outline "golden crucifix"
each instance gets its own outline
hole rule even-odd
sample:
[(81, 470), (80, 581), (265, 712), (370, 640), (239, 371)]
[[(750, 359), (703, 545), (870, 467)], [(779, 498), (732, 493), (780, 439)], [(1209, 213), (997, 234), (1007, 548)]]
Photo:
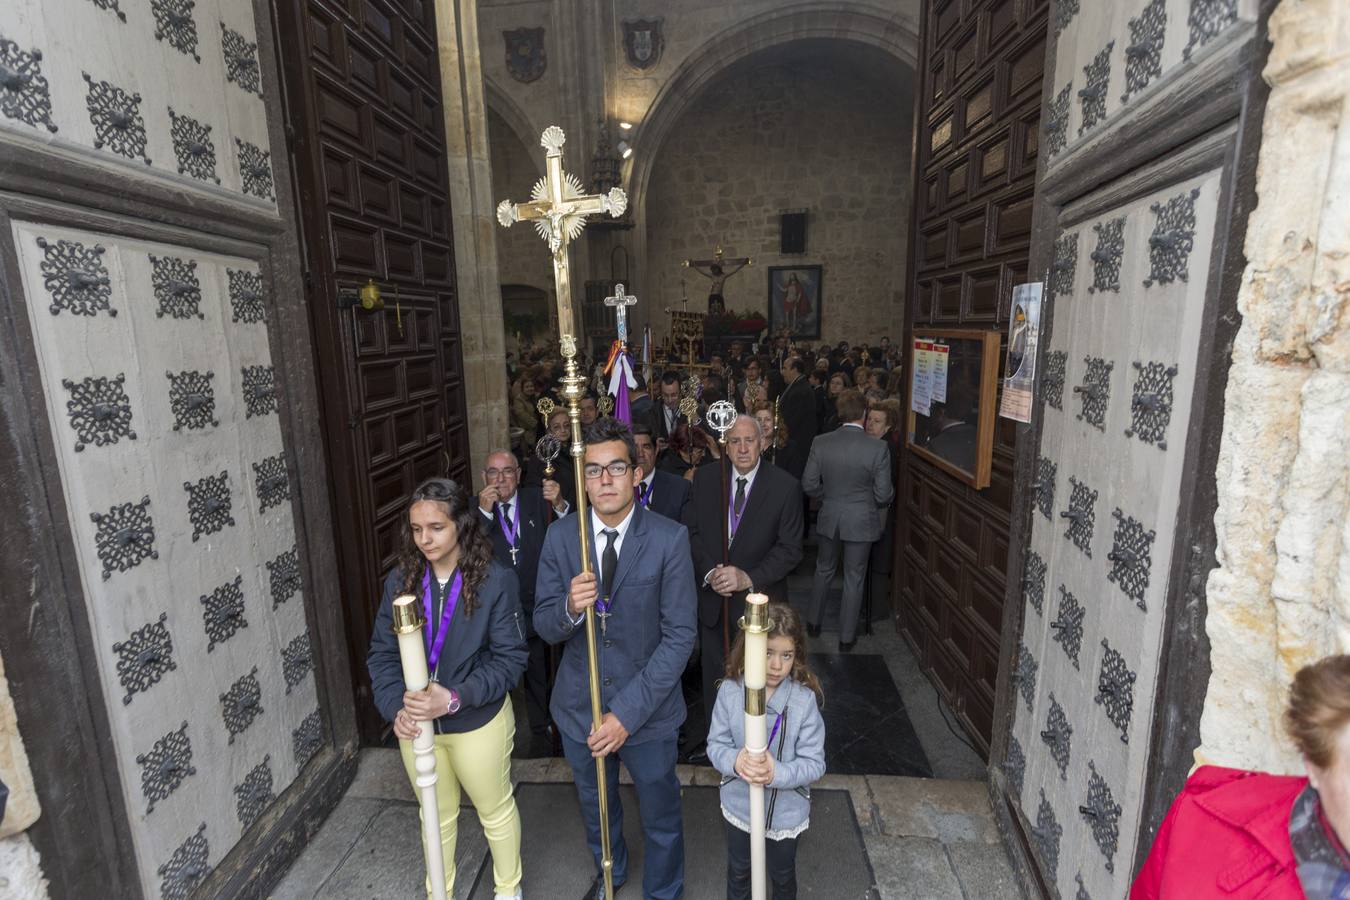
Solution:
[[(628, 198), (623, 190), (615, 186), (607, 194), (583, 195), (578, 179), (562, 170), (562, 149), (566, 140), (563, 130), (551, 125), (541, 134), (541, 146), (546, 150), (546, 175), (533, 186), (530, 202), (516, 204), (504, 199), (497, 207), (498, 222), (505, 228), (524, 220), (533, 221), (539, 236), (547, 241), (552, 258), (557, 300), (561, 352), (566, 363), (561, 392), (570, 418), (581, 572), (590, 573), (589, 524), (583, 467), (584, 445), (582, 438), (579, 403), (585, 391), (586, 379), (577, 368), (567, 247), (585, 228), (587, 214), (604, 213), (616, 218), (624, 214)], [(613, 897), (612, 855), (609, 828), (605, 758), (596, 758), (602, 853), (602, 866), (607, 900)], [(593, 730), (601, 729), (602, 713), (594, 608), (586, 608), (585, 628), (589, 667), (589, 688)]]

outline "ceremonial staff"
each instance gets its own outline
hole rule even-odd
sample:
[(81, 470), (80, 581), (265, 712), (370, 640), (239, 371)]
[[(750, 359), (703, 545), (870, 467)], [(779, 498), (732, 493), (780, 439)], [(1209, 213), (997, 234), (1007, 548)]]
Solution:
[[(413, 741), (415, 780), (420, 795), (426, 868), (434, 900), (447, 900), (445, 885), (445, 869), (436, 788), (438, 778), (434, 756), (434, 722), (420, 720), (418, 735)], [(397, 637), (405, 687), (410, 691), (421, 691), (427, 688), (430, 680), (423, 631), (425, 622), (415, 595), (402, 595), (393, 600), (392, 611), (393, 630)]]
[[(604, 213), (618, 219), (627, 207), (627, 195), (617, 186), (604, 195), (583, 195), (579, 181), (562, 170), (562, 150), (566, 136), (558, 126), (550, 126), (541, 134), (541, 145), (546, 152), (546, 175), (533, 186), (530, 202), (515, 204), (506, 199), (497, 206), (498, 221), (504, 228), (525, 220), (533, 221), (539, 236), (548, 242), (554, 272), (561, 351), (565, 366), (562, 391), (571, 424), (573, 469), (576, 488), (576, 506), (581, 572), (590, 574), (589, 524), (583, 467), (584, 445), (582, 438), (579, 406), (588, 379), (577, 368), (568, 255), (568, 244), (583, 232), (587, 214)], [(602, 853), (602, 869), (607, 900), (613, 897), (613, 865), (609, 825), (605, 760), (602, 756), (596, 762)], [(601, 728), (602, 712), (594, 608), (586, 607), (584, 624), (588, 655), (589, 685), (593, 731)]]
[[(717, 432), (721, 451), (721, 458), (719, 464), (721, 470), (722, 494), (721, 534), (722, 540), (722, 563), (724, 567), (729, 564), (729, 547), (732, 536), (729, 532), (730, 505), (729, 472), (730, 462), (726, 449), (726, 434), (736, 422), (738, 415), (734, 405), (728, 401), (722, 400), (711, 404), (706, 411), (705, 417), (711, 428)], [(723, 596), (722, 601), (722, 614), (724, 657), (730, 653), (729, 616), (729, 597)]]
[[(739, 622), (744, 634), (744, 665), (743, 670), (745, 751), (758, 760), (767, 751), (766, 714), (768, 595), (752, 593), (747, 595), (745, 616)], [(764, 785), (749, 784), (751, 879), (751, 900), (766, 900), (766, 865)]]

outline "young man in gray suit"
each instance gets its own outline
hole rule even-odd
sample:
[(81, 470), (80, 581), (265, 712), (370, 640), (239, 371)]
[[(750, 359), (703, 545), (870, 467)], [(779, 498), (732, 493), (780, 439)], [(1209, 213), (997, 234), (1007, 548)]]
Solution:
[(893, 498), (888, 451), (884, 442), (865, 433), (866, 404), (860, 391), (849, 389), (838, 395), (836, 406), (841, 425), (835, 432), (817, 436), (812, 444), (802, 481), (802, 489), (810, 496), (823, 501), (817, 515), (817, 561), (807, 625), (809, 635), (818, 637), (830, 585), (842, 557), (844, 581), (839, 642), (840, 652), (850, 651), (856, 642), (857, 627), (871, 545), (882, 535), (883, 511)]
[[(694, 645), (696, 592), (688, 533), (682, 524), (639, 507), (634, 490), (643, 478), (631, 433), (625, 424), (608, 417), (599, 419), (586, 431), (584, 464), (592, 572), (581, 574), (577, 517), (570, 515), (549, 527), (539, 563), (533, 623), (541, 638), (564, 647), (550, 706), (573, 775), (597, 872), (602, 870), (596, 758), (605, 758), (614, 885), (616, 893), (629, 874), (618, 779), (620, 759), (634, 779), (644, 839), (643, 896), (652, 900), (676, 900), (683, 893), (684, 853), (680, 787), (676, 774), (677, 732), (687, 713), (679, 682)], [(600, 626), (596, 638), (603, 713), (601, 726), (592, 733), (584, 613), (594, 606)], [(603, 879), (599, 873), (584, 897), (604, 897)]]

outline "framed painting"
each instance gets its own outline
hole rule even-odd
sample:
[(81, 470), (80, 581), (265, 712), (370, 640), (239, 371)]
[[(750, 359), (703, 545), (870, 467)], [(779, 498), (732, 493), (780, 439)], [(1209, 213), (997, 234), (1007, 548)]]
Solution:
[(821, 322), (823, 295), (823, 267), (818, 265), (768, 267), (768, 298), (770, 335), (776, 335), (786, 331), (793, 338), (819, 340), (821, 333)]

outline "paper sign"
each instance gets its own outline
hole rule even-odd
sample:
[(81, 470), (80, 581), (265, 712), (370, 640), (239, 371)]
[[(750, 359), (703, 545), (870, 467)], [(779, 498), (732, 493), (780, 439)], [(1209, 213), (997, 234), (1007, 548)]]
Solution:
[(930, 413), (932, 390), (933, 343), (924, 341), (914, 340), (913, 371), (911, 391), (911, 408), (913, 412), (927, 417)]
[(1038, 282), (1014, 286), (1009, 329), (1008, 346), (1004, 367), (1004, 383), (999, 409), (999, 416), (1026, 423), (1031, 421), (1036, 362), (1038, 352), (1039, 322), (1044, 284)]
[(937, 344), (932, 346), (932, 383), (931, 396), (932, 402), (946, 403), (947, 399), (948, 365), (950, 353), (950, 346), (941, 344)]

